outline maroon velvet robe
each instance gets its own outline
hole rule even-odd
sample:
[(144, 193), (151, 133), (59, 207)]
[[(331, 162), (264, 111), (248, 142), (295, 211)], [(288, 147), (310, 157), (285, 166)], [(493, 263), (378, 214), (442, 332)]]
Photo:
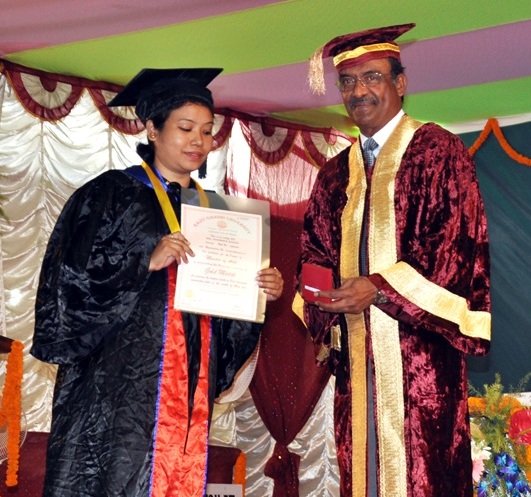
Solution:
[(422, 125), (405, 115), (379, 153), (368, 189), (359, 144), (354, 144), (327, 163), (318, 174), (304, 221), (301, 262), (310, 262), (333, 268), (336, 287), (345, 279), (359, 275), (360, 231), (365, 208), (370, 210), (368, 247), (370, 279), (391, 302), (371, 307), (362, 315), (336, 315), (323, 312), (296, 297), (293, 308), (305, 322), (315, 342), (323, 346), (319, 359), (327, 362), (336, 376), (335, 413), (335, 436), (341, 475), (341, 496), (366, 496), (367, 399), (366, 370), (367, 357), (371, 356), (377, 438), (379, 496), (454, 497), (472, 495), (471, 462), (465, 354), (481, 355), (487, 353), (490, 341), (489, 259), (486, 220), (473, 162), (461, 139), (432, 123)]

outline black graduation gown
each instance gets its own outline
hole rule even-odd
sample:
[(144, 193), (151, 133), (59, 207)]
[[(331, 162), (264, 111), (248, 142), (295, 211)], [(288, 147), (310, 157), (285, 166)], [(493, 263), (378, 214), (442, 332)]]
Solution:
[[(43, 261), (36, 301), (35, 330), (31, 354), (40, 360), (59, 365), (53, 403), (52, 421), (47, 457), (44, 497), (92, 496), (151, 496), (153, 464), (154, 428), (159, 408), (158, 391), (161, 379), (161, 356), (164, 345), (168, 298), (168, 270), (148, 272), (150, 256), (159, 240), (169, 231), (153, 188), (123, 171), (107, 171), (78, 189), (67, 202), (51, 235)], [(219, 393), (230, 386), (236, 373), (255, 348), (261, 328), (259, 324), (212, 318), (211, 323), (211, 348), (208, 390), (210, 405)], [(198, 356), (200, 349), (199, 316), (182, 312), (188, 358), (189, 403), (192, 403), (194, 386), (197, 382)]]

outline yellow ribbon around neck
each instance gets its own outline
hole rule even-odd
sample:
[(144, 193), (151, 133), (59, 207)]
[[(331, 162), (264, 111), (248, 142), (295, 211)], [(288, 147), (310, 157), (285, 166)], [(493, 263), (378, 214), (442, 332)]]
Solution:
[[(172, 233), (182, 231), (174, 210), (172, 206), (167, 192), (160, 180), (150, 167), (143, 161), (142, 166), (146, 172), (152, 184), (160, 204), (167, 223)], [(199, 195), (200, 203), (200, 207), (208, 207), (209, 205), (208, 197), (203, 189), (198, 183), (194, 181)]]

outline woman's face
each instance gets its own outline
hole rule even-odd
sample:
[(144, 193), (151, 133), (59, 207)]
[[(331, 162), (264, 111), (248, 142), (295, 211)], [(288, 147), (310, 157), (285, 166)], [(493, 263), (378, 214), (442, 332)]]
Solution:
[(213, 145), (212, 131), (213, 127), (213, 115), (207, 107), (194, 103), (187, 103), (171, 112), (162, 130), (156, 129), (150, 119), (146, 124), (149, 139), (154, 143), (155, 156), (154, 165), (166, 180), (179, 182), (184, 188), (189, 186), (191, 172), (197, 170), (205, 160)]

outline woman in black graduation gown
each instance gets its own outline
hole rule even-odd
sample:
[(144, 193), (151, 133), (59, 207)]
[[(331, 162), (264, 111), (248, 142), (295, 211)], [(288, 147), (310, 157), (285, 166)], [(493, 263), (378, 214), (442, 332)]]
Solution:
[[(137, 151), (145, 163), (123, 170), (107, 171), (78, 189), (67, 202), (51, 236), (43, 262), (37, 295), (35, 332), (31, 353), (38, 359), (59, 365), (55, 390), (43, 497), (92, 497), (119, 496), (136, 497), (203, 496), (205, 487), (209, 416), (214, 398), (231, 384), (235, 374), (255, 349), (261, 328), (260, 324), (196, 315), (175, 310), (173, 304), (177, 267), (193, 256), (193, 248), (169, 219), (180, 214), (180, 187), (201, 190), (189, 175), (202, 165), (212, 147), (213, 107), (211, 92), (205, 87), (221, 70), (146, 70), (140, 72), (109, 105), (133, 105), (147, 130), (148, 144), (138, 144)], [(258, 272), (257, 283), (272, 301), (282, 295), (283, 283), (280, 273), (272, 267)], [(160, 202), (154, 188), (162, 192)]]

